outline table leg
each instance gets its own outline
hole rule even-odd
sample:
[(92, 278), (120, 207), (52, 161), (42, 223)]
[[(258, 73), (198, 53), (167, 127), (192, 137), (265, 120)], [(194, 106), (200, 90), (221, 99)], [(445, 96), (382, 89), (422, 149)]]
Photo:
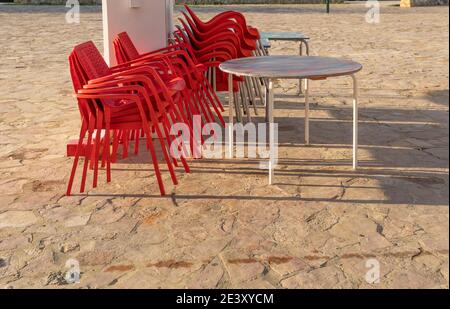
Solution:
[[(301, 40), (300, 42), (299, 51), (299, 55), (302, 56), (304, 55), (303, 50), (303, 43), (305, 46), (305, 51), (306, 51), (305, 55), (308, 56), (309, 56), (309, 44), (307, 40)], [(298, 93), (299, 95), (303, 94), (303, 90), (302, 87), (303, 83), (303, 79), (299, 79), (299, 88)]]
[(274, 133), (275, 135), (274, 128), (274, 115), (273, 117), (274, 101), (273, 84), (272, 80), (269, 80), (268, 91), (267, 95), (268, 95), (268, 112), (269, 134), (269, 152), (270, 150), (269, 159), (269, 185), (273, 185), (274, 175), (274, 169), (275, 161), (274, 154), (275, 156)]
[(309, 83), (308, 79), (304, 79), (305, 89), (305, 144), (308, 145), (310, 144), (309, 122)]
[(353, 73), (351, 76), (353, 81), (353, 169), (357, 170), (358, 166), (358, 85), (356, 77)]
[(269, 89), (270, 86), (273, 87), (272, 81), (270, 80), (269, 79), (265, 86), (265, 107), (266, 111), (265, 118), (265, 122), (268, 123), (270, 122), (270, 92), (274, 90), (273, 89)]
[(250, 100), (250, 95), (247, 88), (246, 80), (245, 80), (239, 84), (240, 92), (242, 100), (242, 108), (246, 115), (248, 123), (249, 122), (251, 122), (251, 117), (249, 107)]
[(247, 89), (251, 98), (252, 102), (253, 109), (255, 113), (255, 116), (259, 115), (258, 114), (258, 112), (256, 104), (256, 96), (258, 96), (259, 92), (254, 83), (253, 77), (246, 77), (247, 87)]
[(270, 55), (269, 52), (269, 48), (263, 48), (263, 52), (264, 54), (262, 55), (266, 56), (269, 56)]
[(212, 72), (212, 86), (215, 93), (217, 90), (217, 84), (216, 79), (217, 77), (216, 72), (217, 74), (216, 67), (213, 67)]
[(303, 43), (305, 44), (306, 54), (308, 57), (310, 54), (310, 49), (308, 40), (304, 40)]
[(228, 78), (229, 98), (229, 109), (228, 130), (228, 156), (230, 159), (233, 158), (233, 154), (234, 146), (233, 148), (234, 143), (233, 138), (233, 121), (234, 123), (233, 114), (233, 109), (234, 101), (233, 103), (234, 98), (233, 85), (233, 76), (232, 74), (228, 74)]
[[(298, 93), (300, 96), (303, 92), (302, 87), (303, 80), (301, 79), (299, 79), (299, 86)], [(303, 56), (303, 41), (300, 41), (299, 50), (299, 55), (302, 56)]]
[[(259, 79), (255, 78), (256, 77), (251, 77), (250, 79), (253, 87), (260, 101), (260, 105), (264, 105), (264, 100), (261, 88), (262, 87), (260, 82)], [(258, 115), (258, 109), (256, 105), (256, 103), (254, 107), (255, 115)]]

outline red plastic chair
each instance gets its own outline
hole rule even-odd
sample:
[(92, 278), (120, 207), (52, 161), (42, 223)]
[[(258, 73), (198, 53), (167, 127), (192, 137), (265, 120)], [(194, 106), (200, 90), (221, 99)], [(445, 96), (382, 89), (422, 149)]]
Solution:
[(218, 34), (220, 34), (225, 37), (229, 35), (230, 32), (235, 34), (239, 39), (240, 44), (242, 48), (250, 50), (255, 50), (257, 45), (256, 39), (251, 38), (247, 38), (244, 31), (240, 25), (236, 21), (229, 19), (230, 20), (225, 20), (221, 23), (215, 26), (210, 28), (206, 31), (198, 28), (194, 21), (184, 12), (182, 12), (183, 15), (194, 35), (200, 40), (206, 40)]
[(155, 51), (143, 54), (139, 54), (131, 39), (126, 32), (118, 34), (114, 42), (115, 51), (118, 62), (124, 62), (138, 64), (144, 64), (148, 61), (154, 61), (163, 57), (169, 60), (176, 71), (186, 82), (188, 91), (184, 97), (186, 102), (185, 107), (190, 110), (190, 116), (202, 113), (206, 122), (210, 122), (214, 121), (214, 117), (209, 106), (213, 107), (216, 116), (223, 125), (225, 124), (224, 120), (221, 114), (224, 110), (220, 100), (218, 99), (211, 86), (204, 76), (203, 73), (205, 69), (203, 65), (195, 64), (193, 59), (189, 56), (188, 52), (180, 46), (172, 46)]
[[(105, 86), (111, 86), (111, 78), (122, 78), (126, 75), (127, 79), (134, 77), (139, 79), (141, 83), (148, 83), (148, 80), (143, 79), (141, 75), (149, 75), (157, 82), (155, 90), (160, 94), (161, 99), (169, 104), (159, 109), (170, 111), (173, 115), (175, 120), (187, 123), (187, 120), (180, 111), (183, 107), (181, 106), (182, 96), (181, 92), (185, 89), (185, 82), (180, 78), (176, 78), (169, 73), (167, 69), (173, 70), (173, 69), (167, 59), (161, 58), (161, 59), (145, 63), (145, 65), (133, 64), (126, 63), (110, 68), (112, 75), (101, 77), (88, 81), (88, 85), (83, 88), (92, 89)], [(171, 138), (168, 132), (169, 124), (170, 122), (165, 113), (161, 113), (161, 115), (167, 124), (167, 130), (164, 126), (166, 136), (168, 136), (168, 141), (171, 142)], [(99, 56), (104, 65), (106, 64), (97, 49), (95, 49), (97, 56)], [(183, 156), (181, 160), (186, 170), (188, 170), (187, 164)], [(127, 140), (125, 138), (124, 148), (126, 152), (127, 149)], [(135, 135), (137, 139), (140, 137), (137, 131)], [(174, 159), (174, 165), (178, 167), (176, 160)], [(153, 71), (158, 69), (158, 75)], [(138, 146), (138, 139), (134, 145)], [(137, 148), (136, 146), (135, 153), (137, 153)], [(113, 162), (116, 160), (113, 156)], [(154, 106), (157, 111), (158, 107)], [(168, 64), (168, 68), (164, 66)], [(114, 85), (114, 79), (112, 82)], [(158, 60), (163, 60), (162, 62)]]
[[(148, 65), (134, 68), (109, 68), (92, 42), (88, 42), (75, 47), (69, 58), (71, 74), (78, 101), (82, 122), (77, 149), (67, 189), (67, 195), (70, 195), (73, 182), (86, 133), (88, 133), (80, 192), (84, 192), (89, 161), (94, 163), (93, 187), (97, 186), (98, 165), (100, 148), (103, 144), (102, 160), (106, 163), (107, 182), (111, 181), (111, 167), (110, 137), (112, 132), (113, 138), (113, 155), (117, 150), (120, 134), (124, 140), (124, 147), (127, 147), (127, 142), (130, 137), (129, 132), (144, 132), (152, 159), (161, 195), (165, 194), (164, 186), (152, 138), (152, 129), (157, 134), (173, 183), (178, 184), (173, 167), (177, 160), (169, 158), (168, 146), (165, 142), (165, 136), (170, 146), (171, 139), (168, 130), (169, 121), (182, 121), (172, 97), (179, 95), (178, 88), (184, 87), (184, 82), (178, 78), (173, 80), (171, 90), (168, 89), (155, 68)], [(181, 157), (185, 171), (190, 172), (185, 159)], [(137, 144), (140, 134), (135, 134)], [(102, 139), (101, 132), (105, 133)], [(161, 68), (157, 63), (156, 68)]]
[[(176, 26), (178, 30), (174, 32), (175, 40), (180, 44), (186, 46), (189, 53), (195, 57), (199, 63), (208, 68), (216, 68), (216, 91), (228, 91), (228, 86), (227, 75), (219, 70), (217, 70), (221, 63), (228, 60), (237, 58), (238, 56), (235, 47), (229, 42), (213, 44), (202, 50), (195, 50), (191, 44), (189, 38), (186, 34), (184, 29), (179, 26)], [(242, 78), (235, 76), (234, 79), (234, 92), (238, 91), (238, 86), (237, 82), (242, 80)]]
[[(184, 32), (187, 36), (192, 47), (199, 52), (204, 52), (204, 49), (208, 47), (212, 44), (216, 44), (217, 45), (216, 49), (222, 49), (228, 51), (233, 58), (249, 57), (252, 56), (252, 50), (248, 49), (241, 45), (240, 39), (237, 34), (230, 30), (228, 30), (214, 34), (212, 36), (204, 38), (197, 38), (192, 29), (181, 19), (179, 20), (183, 27)], [(230, 48), (231, 45), (234, 48)]]
[(189, 14), (199, 30), (205, 32), (214, 27), (218, 26), (225, 21), (231, 19), (236, 21), (241, 27), (244, 32), (245, 37), (249, 39), (260, 39), (259, 31), (255, 28), (248, 26), (245, 16), (239, 12), (233, 11), (229, 11), (223, 12), (215, 16), (210, 20), (206, 22), (203, 22), (188, 5), (184, 5)]

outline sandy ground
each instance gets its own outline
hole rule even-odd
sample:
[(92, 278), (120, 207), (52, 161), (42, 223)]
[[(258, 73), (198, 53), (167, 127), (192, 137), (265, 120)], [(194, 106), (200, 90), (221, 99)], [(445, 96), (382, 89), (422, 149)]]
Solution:
[[(78, 134), (79, 117), (68, 70), (67, 56), (75, 44), (92, 39), (101, 48), (101, 15), (98, 8), (83, 7), (80, 26), (65, 24), (64, 7), (0, 6), (0, 287), (182, 288), (186, 287), (291, 288), (448, 288), (449, 211), (448, 206), (448, 7), (402, 9), (392, 6), (382, 6), (380, 24), (367, 24), (364, 19), (366, 8), (362, 5), (335, 5), (331, 15), (323, 14), (323, 6), (257, 6), (233, 7), (245, 13), (251, 24), (263, 31), (302, 31), (310, 35), (313, 55), (349, 57), (364, 64), (364, 69), (359, 75), (361, 92), (360, 115), (361, 169), (355, 172), (351, 168), (351, 85), (348, 77), (313, 82), (311, 86), (313, 97), (311, 133), (312, 147), (303, 146), (303, 99), (295, 96), (295, 82), (277, 81), (276, 117), (280, 127), (280, 160), (274, 186), (268, 186), (266, 172), (258, 169), (258, 160), (199, 160), (191, 163), (192, 173), (187, 175), (178, 170), (180, 185), (172, 187), (167, 172), (163, 173), (169, 196), (160, 198), (147, 152), (114, 165), (112, 184), (107, 185), (102, 171), (99, 188), (67, 198), (64, 194), (72, 159), (65, 157), (65, 143)], [(80, 263), (81, 283), (65, 285), (66, 262), (73, 258)], [(381, 278), (379, 284), (368, 284), (365, 279), (372, 258), (380, 263)], [(271, 53), (296, 54), (298, 47), (290, 43), (275, 43)], [(198, 8), (203, 18), (211, 17), (220, 8)]]

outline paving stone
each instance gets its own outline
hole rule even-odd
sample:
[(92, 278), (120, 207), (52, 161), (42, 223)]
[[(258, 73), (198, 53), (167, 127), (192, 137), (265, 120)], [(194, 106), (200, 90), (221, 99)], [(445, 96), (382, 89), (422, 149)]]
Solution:
[(91, 216), (91, 214), (84, 214), (86, 215), (81, 215), (72, 217), (66, 220), (65, 223), (64, 223), (66, 227), (76, 227), (83, 226), (87, 224)]
[(94, 250), (95, 251), (90, 251), (81, 253), (77, 255), (77, 260), (79, 261), (80, 265), (80, 266), (85, 265), (92, 266), (109, 264), (115, 256), (112, 253), (104, 251)]
[(257, 260), (252, 258), (246, 257), (229, 257), (226, 261), (225, 266), (229, 276), (232, 285), (236, 285), (240, 283), (245, 282), (251, 281), (259, 277), (263, 274), (265, 267)]
[(299, 288), (303, 289), (312, 288), (325, 288), (329, 289), (342, 287), (342, 285), (346, 280), (344, 275), (341, 270), (333, 266), (328, 266), (330, 267), (325, 267), (316, 269), (308, 272), (301, 272), (296, 275), (283, 280), (281, 282), (282, 287), (287, 288)]
[(225, 275), (222, 263), (218, 258), (216, 258), (210, 262), (202, 267), (200, 271), (193, 276), (191, 281), (187, 285), (188, 288), (198, 289), (216, 287), (220, 288), (219, 284), (220, 284), (221, 280)]
[(8, 212), (1, 213), (0, 216), (0, 229), (9, 227), (16, 228), (21, 228), (29, 226), (37, 222), (38, 218), (33, 212), (29, 211), (6, 211)]
[(93, 212), (90, 218), (90, 224), (108, 224), (113, 223), (118, 221), (125, 216), (125, 211), (119, 208), (114, 208), (112, 205), (108, 205), (104, 207), (97, 211)]

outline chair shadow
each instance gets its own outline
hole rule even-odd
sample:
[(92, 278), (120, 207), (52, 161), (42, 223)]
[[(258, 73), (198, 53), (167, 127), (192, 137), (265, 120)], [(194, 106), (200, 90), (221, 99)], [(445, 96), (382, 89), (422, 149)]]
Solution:
[[(448, 115), (439, 109), (393, 109), (369, 107), (361, 107), (360, 112), (360, 149), (370, 154), (370, 159), (361, 158), (359, 170), (351, 170), (351, 158), (343, 159), (320, 160), (315, 158), (280, 157), (279, 164), (288, 168), (276, 170), (276, 185), (286, 187), (295, 187), (300, 185), (291, 182), (292, 176), (300, 176), (306, 179), (347, 178), (351, 179), (358, 178), (376, 181), (379, 190), (383, 191), (384, 199), (339, 199), (315, 197), (232, 195), (198, 195), (176, 194), (176, 199), (197, 200), (227, 200), (296, 201), (317, 201), (335, 203), (370, 204), (393, 204), (448, 205)], [(304, 147), (326, 151), (330, 149), (346, 149), (350, 155), (352, 142), (352, 108), (348, 106), (319, 106), (312, 106), (311, 133), (312, 145), (305, 146), (303, 139), (304, 121), (302, 117), (276, 117), (275, 121), (279, 123), (279, 148)], [(258, 168), (260, 159), (217, 160), (213, 159), (190, 160), (192, 174), (231, 175), (249, 175), (267, 177), (267, 172)], [(144, 151), (137, 155), (120, 161), (124, 167), (115, 166), (113, 171), (152, 171), (150, 155)], [(302, 108), (300, 104), (281, 100), (276, 103), (276, 109)], [(299, 186), (325, 189), (338, 187), (338, 184), (320, 183), (315, 184), (310, 182)], [(163, 198), (155, 195), (134, 194), (120, 194), (121, 197)], [(327, 118), (314, 117), (315, 111), (326, 112)], [(351, 189), (364, 190), (373, 188), (357, 184)], [(146, 164), (145, 169), (129, 167), (134, 164)], [(255, 122), (264, 122), (263, 116), (255, 117)], [(112, 196), (107, 194), (98, 196)]]
[[(94, 194), (72, 194), (73, 196), (90, 197), (117, 198), (127, 198), (152, 199), (166, 199), (178, 201), (183, 200), (211, 200), (215, 201), (226, 200), (249, 201), (288, 202), (318, 202), (341, 203), (346, 203), (366, 205), (368, 204), (387, 205), (397, 204), (400, 205), (411, 205), (411, 203), (398, 201), (395, 202), (387, 200), (369, 199), (347, 199), (325, 198), (308, 198), (293, 196), (267, 196), (245, 195), (217, 195), (195, 194), (190, 195), (184, 194), (173, 194), (164, 196), (148, 194), (118, 194), (96, 193)], [(438, 202), (434, 203), (432, 202), (425, 205), (448, 207), (448, 206)], [(273, 185), (284, 185), (281, 183), (276, 183)]]

